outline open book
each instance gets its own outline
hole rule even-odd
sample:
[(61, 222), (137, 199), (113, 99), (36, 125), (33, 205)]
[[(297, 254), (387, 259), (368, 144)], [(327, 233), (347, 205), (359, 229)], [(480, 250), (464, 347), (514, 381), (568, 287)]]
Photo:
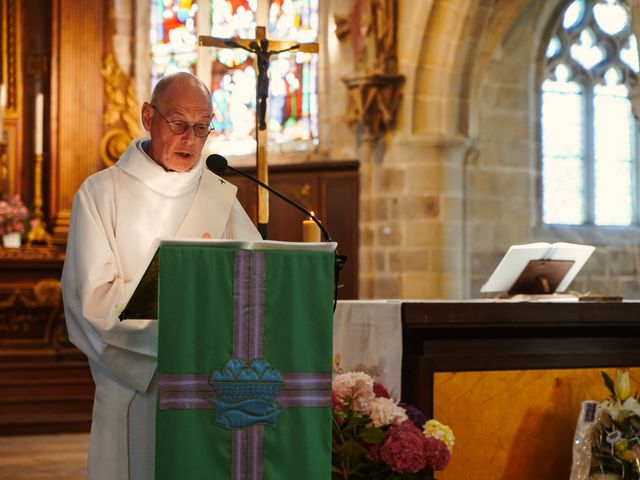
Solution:
[(142, 269), (136, 279), (128, 285), (122, 302), (116, 305), (116, 313), (121, 320), (128, 319), (157, 319), (158, 266), (159, 262), (158, 249), (163, 245), (197, 246), (211, 248), (228, 248), (250, 250), (300, 250), (324, 252), (334, 252), (337, 247), (337, 242), (292, 242), (263, 240), (252, 241), (206, 239), (199, 238), (195, 239), (156, 238), (149, 250)]
[(549, 294), (557, 292), (564, 292), (596, 248), (592, 246), (560, 242), (552, 244), (540, 242), (528, 244), (511, 246), (489, 279), (481, 288), (482, 293), (495, 293), (508, 292), (512, 294), (522, 293), (541, 294)]

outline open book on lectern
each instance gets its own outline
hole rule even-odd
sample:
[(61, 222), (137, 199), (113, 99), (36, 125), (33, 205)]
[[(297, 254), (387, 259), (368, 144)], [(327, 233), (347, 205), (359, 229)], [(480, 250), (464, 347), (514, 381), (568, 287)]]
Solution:
[(481, 288), (481, 293), (500, 293), (507, 292), (512, 295), (519, 294), (551, 294), (565, 291), (596, 248), (592, 246), (560, 242), (552, 244), (540, 242), (528, 244), (511, 246), (489, 279)]
[(116, 305), (116, 313), (120, 320), (131, 319), (157, 319), (159, 259), (158, 249), (164, 245), (194, 246), (212, 248), (226, 248), (250, 250), (301, 250), (333, 253), (337, 247), (337, 242), (293, 242), (264, 240), (254, 241), (205, 239), (193, 239), (156, 238), (149, 250), (142, 269), (136, 279), (126, 286), (126, 292), (122, 302)]

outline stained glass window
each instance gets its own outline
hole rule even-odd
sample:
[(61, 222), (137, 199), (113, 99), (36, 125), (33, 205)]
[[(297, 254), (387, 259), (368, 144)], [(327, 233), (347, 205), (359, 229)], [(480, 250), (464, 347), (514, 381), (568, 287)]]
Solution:
[(151, 6), (151, 27), (150, 36), (152, 55), (152, 82), (153, 86), (164, 75), (178, 71), (190, 71), (194, 74), (197, 61), (197, 37), (195, 19), (198, 9), (197, 1), (173, 0), (153, 0)]
[[(153, 1), (152, 16), (152, 42), (154, 70), (153, 84), (166, 73), (177, 70), (191, 70), (210, 86), (215, 115), (213, 132), (209, 140), (208, 150), (226, 155), (248, 154), (255, 151), (256, 72), (253, 55), (242, 49), (210, 49), (197, 47), (197, 33), (193, 33), (194, 43), (189, 39), (173, 45), (172, 38), (180, 39), (191, 33), (190, 27), (197, 25), (200, 34), (224, 38), (255, 39), (257, 0), (200, 0), (199, 4), (195, 1)], [(287, 52), (271, 56), (268, 69), (269, 81), (269, 95), (267, 117), (269, 150), (308, 150), (318, 143), (317, 54)], [(317, 41), (318, 29), (318, 0), (271, 0), (268, 15), (267, 38), (275, 40), (294, 40), (302, 43)], [(174, 29), (182, 29), (179, 33), (171, 34)]]
[(639, 63), (636, 39), (631, 30), (631, 17), (626, 0), (572, 0), (565, 8), (561, 22), (545, 47), (546, 65), (541, 89), (542, 199), (542, 218), (548, 224), (622, 226), (640, 223), (637, 189), (637, 148), (635, 139), (638, 132), (638, 125), (633, 113), (629, 93), (638, 81)]

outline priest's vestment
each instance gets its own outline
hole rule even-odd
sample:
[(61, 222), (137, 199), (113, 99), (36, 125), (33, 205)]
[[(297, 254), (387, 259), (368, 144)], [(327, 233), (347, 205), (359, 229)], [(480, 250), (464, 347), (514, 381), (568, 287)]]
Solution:
[(257, 240), (261, 237), (235, 197), (237, 188), (205, 169), (202, 160), (187, 172), (167, 172), (146, 154), (141, 145), (149, 139), (136, 139), (114, 166), (87, 178), (74, 197), (62, 283), (66, 322), (71, 342), (87, 355), (96, 388), (93, 411), (88, 469), (88, 478), (111, 480), (153, 478), (155, 435), (157, 340), (157, 322), (150, 320), (119, 320), (115, 309), (139, 275), (155, 237), (197, 238), (206, 232), (213, 238)]

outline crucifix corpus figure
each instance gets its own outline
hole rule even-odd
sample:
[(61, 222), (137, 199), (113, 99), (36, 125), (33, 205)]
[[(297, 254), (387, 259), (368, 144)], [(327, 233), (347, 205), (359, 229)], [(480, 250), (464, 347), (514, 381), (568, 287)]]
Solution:
[[(267, 141), (267, 125), (266, 120), (267, 102), (269, 91), (269, 83), (268, 70), (270, 59), (273, 55), (291, 51), (297, 51), (309, 53), (318, 53), (318, 43), (302, 43), (286, 40), (267, 40), (266, 35), (266, 28), (262, 26), (256, 26), (256, 39), (232, 39), (207, 36), (199, 36), (199, 46), (223, 48), (241, 48), (255, 55), (255, 60), (257, 76), (256, 89), (256, 166), (258, 179), (264, 183), (268, 184)], [(262, 236), (266, 239), (269, 215), (268, 191), (258, 186), (257, 204), (258, 208), (258, 228)]]

